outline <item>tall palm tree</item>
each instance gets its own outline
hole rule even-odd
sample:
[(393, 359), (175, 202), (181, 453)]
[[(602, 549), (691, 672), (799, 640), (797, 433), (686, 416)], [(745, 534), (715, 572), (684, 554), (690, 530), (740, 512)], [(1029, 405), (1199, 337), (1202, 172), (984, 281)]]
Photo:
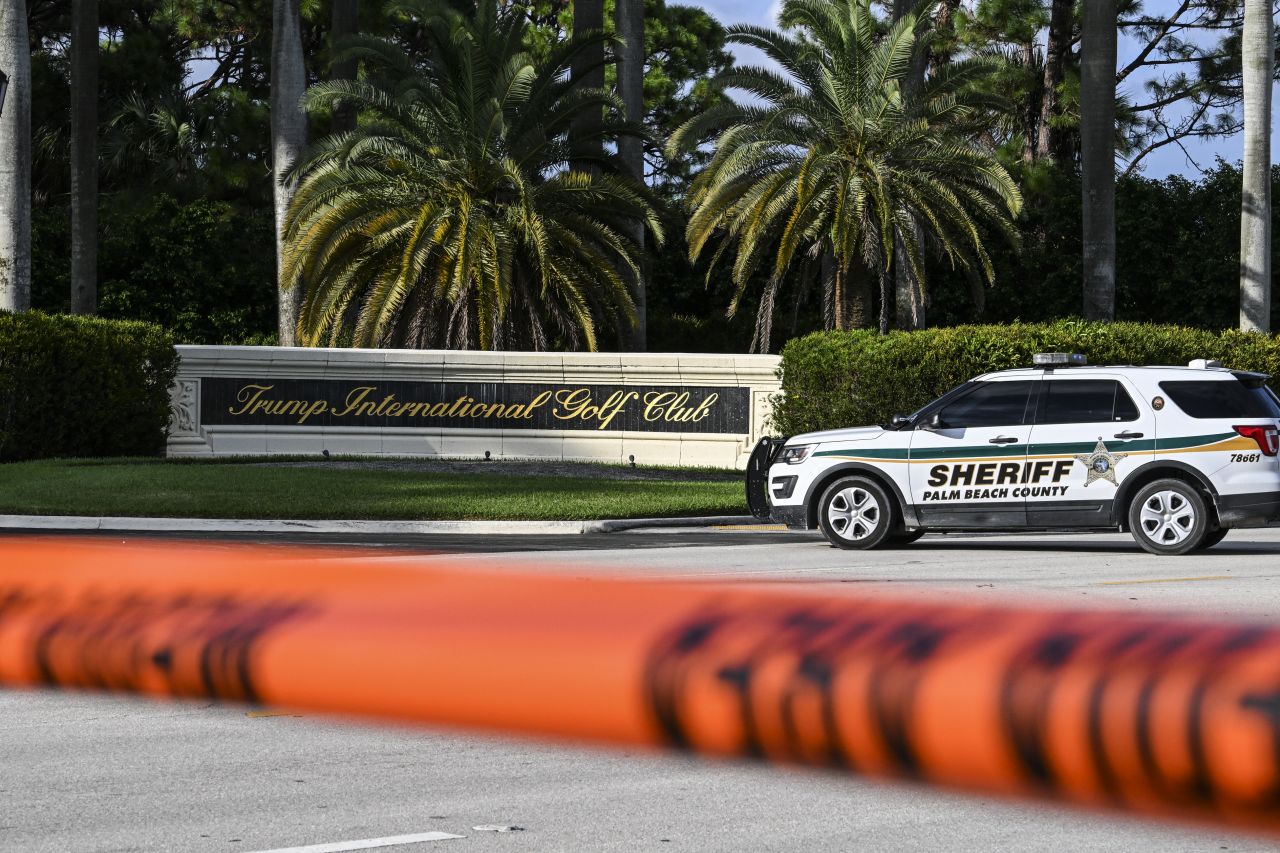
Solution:
[[(640, 126), (644, 119), (644, 65), (646, 56), (644, 22), (645, 0), (615, 0), (616, 31), (621, 40), (617, 68), (618, 92), (625, 109), (626, 120)], [(618, 141), (618, 152), (625, 170), (637, 183), (645, 180), (645, 164), (643, 140), (638, 136), (625, 136)], [(645, 351), (647, 342), (647, 307), (646, 280), (642, 263), (641, 274), (635, 278), (634, 289), (637, 317), (630, 343), (634, 351)], [(629, 235), (642, 249), (644, 241), (644, 222), (637, 220), (629, 225)]]
[(1080, 122), (1082, 187), (1083, 263), (1083, 312), (1086, 319), (1108, 321), (1114, 319), (1115, 267), (1115, 123), (1117, 32), (1116, 0), (1084, 0), (1081, 51), (1081, 118)]
[(285, 180), (286, 173), (297, 160), (307, 143), (307, 120), (300, 103), (306, 87), (304, 60), (300, 29), (299, 0), (273, 0), (273, 20), (270, 107), (271, 112), (272, 160), (273, 188), (276, 232), (278, 285), (278, 327), (279, 343), (284, 346), (294, 346), (302, 291), (294, 280), (285, 278), (285, 222), (294, 187)]
[(1062, 108), (1059, 90), (1066, 78), (1073, 38), (1075, 0), (1050, 0), (1050, 15), (1047, 33), (1038, 130), (1035, 151), (1036, 158), (1064, 161), (1070, 156), (1068, 136), (1058, 124)]
[(584, 90), (569, 79), (568, 70), (580, 53), (603, 45), (604, 34), (558, 43), (544, 60), (536, 60), (523, 46), (528, 23), (520, 11), (481, 3), (472, 17), (420, 0), (407, 0), (393, 5), (393, 12), (418, 18), (429, 50), (426, 58), (410, 57), (390, 42), (366, 37), (356, 40), (367, 71), (362, 81), (335, 81), (312, 86), (305, 103), (320, 110), (344, 99), (357, 107), (363, 119), (356, 131), (319, 140), (296, 170), (297, 190), (287, 221), (287, 247), (282, 282), (307, 281), (299, 330), (305, 344), (351, 339), (357, 345), (500, 349), (597, 348), (602, 324), (626, 334), (635, 313), (625, 274), (636, 274), (639, 249), (625, 225), (639, 218), (660, 238), (657, 216), (643, 188), (619, 173), (615, 154), (604, 151), (600, 174), (572, 171), (569, 129), (586, 110), (604, 116), (603, 128), (615, 136), (636, 130), (621, 123), (619, 99), (603, 90)]
[(78, 314), (95, 314), (97, 309), (98, 103), (99, 18), (97, 0), (72, 0), (71, 63), (71, 142), (70, 149), (71, 171), (71, 311)]
[[(902, 242), (898, 241), (895, 250), (898, 261), (895, 265), (895, 318), (897, 327), (912, 330), (924, 328), (926, 324), (924, 291), (922, 284), (910, 265), (902, 262), (904, 250)], [(916, 38), (913, 48), (911, 68), (901, 84), (904, 97), (911, 98), (915, 89), (923, 83), (929, 62), (929, 50), (927, 38)], [(897, 22), (911, 12), (916, 4), (911, 0), (894, 0), (891, 8), (893, 21)], [(920, 24), (932, 23), (927, 15), (924, 19), (917, 19), (917, 36), (924, 36), (928, 30)], [(918, 242), (923, 238), (922, 227), (918, 221), (913, 221), (912, 227), (915, 238)]]
[(0, 310), (25, 311), (30, 304), (31, 260), (31, 71), (25, 0), (5, 0), (0, 6), (0, 70), (8, 76), (8, 90), (0, 117)]
[[(572, 35), (584, 45), (583, 49), (575, 53), (571, 66), (571, 78), (581, 89), (603, 89), (605, 84), (605, 43), (589, 37), (604, 31), (604, 0), (573, 0), (573, 18)], [(576, 170), (591, 173), (597, 171), (603, 151), (601, 115), (598, 111), (584, 110), (576, 116), (571, 135), (574, 145), (574, 165)]]
[(731, 41), (759, 49), (785, 72), (745, 66), (718, 78), (719, 86), (740, 88), (754, 95), (754, 101), (717, 107), (681, 126), (667, 144), (672, 153), (711, 141), (715, 155), (693, 182), (688, 196), (692, 211), (687, 231), (691, 259), (696, 259), (715, 241), (712, 263), (732, 253), (735, 291), (729, 313), (736, 312), (757, 269), (768, 268), (752, 349), (768, 350), (773, 304), (779, 287), (798, 257), (823, 260), (834, 326), (848, 329), (868, 316), (869, 283), (880, 281), (881, 329), (887, 329), (891, 270), (898, 250), (921, 286), (925, 281), (923, 257), (928, 249), (940, 253), (951, 263), (993, 277), (982, 226), (1017, 240), (1011, 221), (1022, 205), (1016, 184), (991, 151), (978, 146), (971, 122), (980, 105), (972, 83), (997, 69), (993, 60), (978, 59), (948, 63), (917, 85), (906, 85), (912, 73), (918, 29), (929, 25), (908, 13), (890, 26), (874, 18), (870, 0), (785, 0), (780, 19), (785, 32), (741, 25), (730, 30)]
[[(359, 0), (333, 0), (330, 39), (330, 79), (355, 79), (357, 70), (355, 60), (341, 55), (341, 45), (358, 31)], [(338, 131), (350, 131), (355, 129), (356, 117), (353, 111), (344, 105), (336, 109), (333, 118), (333, 130)]]
[(1243, 60), (1244, 150), (1240, 265), (1241, 306), (1240, 311), (1240, 328), (1244, 331), (1270, 332), (1271, 279), (1271, 176), (1270, 157), (1272, 78), (1274, 54), (1272, 8), (1270, 0), (1245, 0), (1245, 18), (1242, 42)]

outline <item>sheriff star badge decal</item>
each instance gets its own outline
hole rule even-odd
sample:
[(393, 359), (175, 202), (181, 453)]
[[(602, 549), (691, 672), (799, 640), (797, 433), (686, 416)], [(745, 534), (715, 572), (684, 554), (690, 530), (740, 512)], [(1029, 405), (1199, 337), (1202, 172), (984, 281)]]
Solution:
[(1126, 458), (1130, 454), (1109, 452), (1100, 436), (1097, 445), (1092, 453), (1088, 454), (1074, 455), (1075, 459), (1083, 464), (1087, 471), (1086, 487), (1098, 480), (1106, 480), (1118, 485), (1115, 475), (1115, 467), (1118, 462)]

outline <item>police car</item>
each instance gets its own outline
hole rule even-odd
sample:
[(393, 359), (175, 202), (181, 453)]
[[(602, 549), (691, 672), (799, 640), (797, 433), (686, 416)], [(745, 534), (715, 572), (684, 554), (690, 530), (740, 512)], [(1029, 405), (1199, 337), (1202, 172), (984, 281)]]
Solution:
[(756, 516), (773, 518), (797, 529), (820, 529), (837, 548), (860, 549), (908, 543), (931, 531), (1080, 529), (1129, 531), (1142, 548), (1155, 554), (1178, 555), (1218, 544), (1230, 529), (1261, 526), (1280, 521), (1280, 399), (1265, 383), (1268, 375), (1224, 369), (1218, 361), (1196, 360), (1186, 367), (1087, 366), (1080, 354), (1045, 353), (1034, 356), (1034, 367), (986, 374), (959, 386), (910, 415), (895, 416), (889, 424), (810, 433), (783, 440), (763, 439), (753, 453), (747, 476), (748, 501)]

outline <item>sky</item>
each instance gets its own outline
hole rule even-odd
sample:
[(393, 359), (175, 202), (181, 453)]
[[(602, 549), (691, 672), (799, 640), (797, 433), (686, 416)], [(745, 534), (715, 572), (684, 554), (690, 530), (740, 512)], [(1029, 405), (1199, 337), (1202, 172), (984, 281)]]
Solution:
[[(1242, 136), (1238, 134), (1224, 139), (1203, 140), (1186, 140), (1184, 144), (1193, 161), (1174, 145), (1169, 145), (1147, 156), (1140, 166), (1142, 174), (1154, 178), (1162, 178), (1174, 173), (1196, 178), (1202, 169), (1212, 168), (1218, 157), (1233, 163), (1242, 158)], [(692, 5), (700, 5), (726, 25), (740, 23), (775, 26), (780, 0), (675, 0)], [(1151, 15), (1172, 14), (1178, 0), (1148, 0), (1143, 11)], [(736, 48), (734, 52), (739, 61), (755, 64), (762, 61), (760, 54)], [(1119, 63), (1125, 64), (1137, 50), (1132, 44), (1126, 45), (1123, 38), (1119, 47)], [(1272, 163), (1280, 162), (1280, 134), (1272, 133)], [(1127, 82), (1122, 92), (1137, 96), (1142, 94), (1141, 81), (1134, 83)], [(1280, 110), (1279, 86), (1273, 93), (1273, 132), (1276, 115)]]

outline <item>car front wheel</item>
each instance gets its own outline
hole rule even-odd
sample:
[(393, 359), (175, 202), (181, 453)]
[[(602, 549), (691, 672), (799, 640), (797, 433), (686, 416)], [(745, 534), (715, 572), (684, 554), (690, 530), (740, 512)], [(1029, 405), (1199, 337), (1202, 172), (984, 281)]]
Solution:
[(1129, 507), (1129, 527), (1137, 543), (1146, 551), (1160, 555), (1182, 555), (1200, 547), (1211, 529), (1207, 505), (1197, 490), (1186, 482), (1174, 479), (1163, 479), (1148, 484), (1139, 491)]
[(869, 478), (854, 476), (840, 479), (826, 489), (818, 507), (818, 519), (821, 530), (832, 545), (844, 549), (867, 549), (875, 547), (885, 541), (893, 526), (894, 503), (882, 486)]
[(1197, 550), (1206, 550), (1213, 547), (1223, 541), (1229, 531), (1224, 528), (1219, 528), (1208, 532), (1204, 538), (1197, 547)]

